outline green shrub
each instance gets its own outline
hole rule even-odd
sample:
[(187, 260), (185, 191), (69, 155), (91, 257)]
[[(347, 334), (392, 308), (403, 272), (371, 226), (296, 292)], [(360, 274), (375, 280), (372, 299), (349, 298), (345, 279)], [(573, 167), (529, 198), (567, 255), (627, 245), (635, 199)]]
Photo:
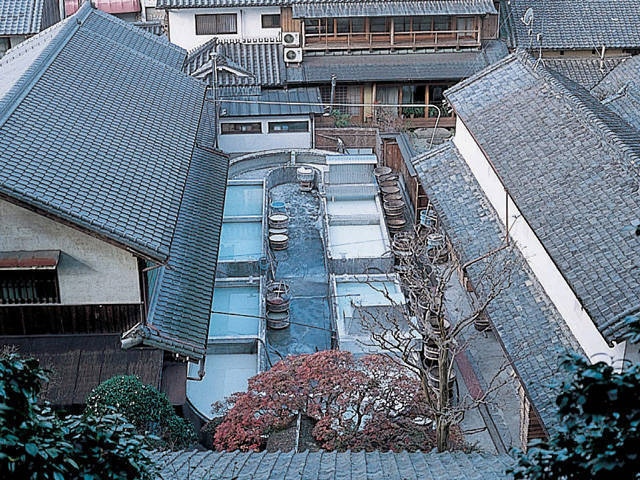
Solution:
[(187, 421), (176, 414), (166, 395), (152, 386), (143, 384), (136, 376), (116, 376), (100, 384), (88, 396), (86, 402), (86, 413), (93, 415), (102, 415), (115, 412), (121, 414), (134, 424), (139, 434), (158, 436), (156, 447), (176, 449), (186, 448), (195, 442), (196, 438), (193, 426)]
[(153, 479), (153, 464), (143, 449), (150, 447), (144, 437), (136, 434), (134, 427), (121, 415), (107, 415), (99, 417), (73, 416), (60, 417), (45, 403), (38, 406), (37, 402), (42, 384), (48, 382), (47, 372), (40, 368), (37, 359), (23, 359), (20, 355), (5, 350), (0, 353), (0, 478), (72, 480), (113, 479), (133, 478), (147, 480)]

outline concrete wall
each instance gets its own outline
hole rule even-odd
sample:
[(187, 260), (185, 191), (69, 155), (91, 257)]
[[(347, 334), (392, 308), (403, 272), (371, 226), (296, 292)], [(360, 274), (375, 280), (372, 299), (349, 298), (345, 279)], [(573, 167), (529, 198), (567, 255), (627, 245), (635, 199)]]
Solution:
[[(280, 7), (252, 7), (250, 8), (209, 8), (187, 9), (169, 10), (169, 40), (185, 49), (190, 50), (209, 41), (216, 36), (220, 39), (259, 38), (278, 38), (280, 34), (280, 28), (274, 28), (262, 29), (261, 16), (265, 14), (280, 14)], [(230, 13), (237, 13), (237, 33), (226, 35), (195, 35), (195, 15), (218, 14), (227, 14)]]
[[(302, 116), (280, 117), (224, 117), (220, 118), (220, 124), (229, 123), (253, 123), (260, 122), (262, 126), (262, 133), (242, 134), (222, 134), (219, 126), (219, 131), (218, 144), (220, 149), (227, 153), (247, 153), (286, 148), (289, 149), (305, 149), (312, 148), (313, 144), (313, 119), (308, 115)], [(291, 121), (306, 121), (309, 125), (309, 131), (305, 132), (293, 133), (282, 132), (276, 133), (269, 133), (269, 122), (288, 122)]]
[(507, 195), (505, 188), (480, 148), (462, 121), (458, 118), (456, 122), (456, 133), (453, 140), (502, 222), (506, 224), (507, 206), (508, 202), (508, 225), (510, 236), (516, 243), (547, 294), (562, 316), (573, 334), (592, 361), (604, 361), (623, 358), (625, 345), (619, 345), (614, 348), (610, 348), (586, 312), (530, 226), (524, 218), (511, 197)]
[(105, 242), (0, 199), (0, 251), (35, 250), (60, 250), (61, 254), (58, 269), (58, 277), (62, 304), (133, 303), (139, 303), (141, 299), (138, 277), (137, 260), (132, 254)]

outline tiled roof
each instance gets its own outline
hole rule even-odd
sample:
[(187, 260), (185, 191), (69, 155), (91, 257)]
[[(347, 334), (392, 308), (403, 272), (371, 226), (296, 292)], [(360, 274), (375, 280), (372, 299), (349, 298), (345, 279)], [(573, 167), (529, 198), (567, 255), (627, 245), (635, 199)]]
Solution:
[[(283, 59), (283, 47), (281, 43), (273, 40), (239, 41), (221, 41), (214, 39), (198, 47), (189, 53), (186, 65), (186, 71), (192, 75), (196, 75), (200, 78), (210, 80), (212, 65), (211, 55), (218, 51), (218, 85), (222, 87), (255, 85), (267, 87), (283, 86), (285, 82), (285, 67)], [(239, 75), (229, 72), (235, 70), (250, 75)], [(224, 69), (225, 65), (229, 69)]]
[(210, 134), (199, 129), (199, 125), (212, 121), (200, 113), (210, 111), (210, 104), (203, 105), (206, 85), (181, 72), (186, 52), (160, 38), (85, 4), (68, 20), (19, 45), (18, 54), (11, 54), (0, 60), (0, 73), (9, 72), (11, 86), (0, 91), (0, 194), (13, 201), (57, 218), (155, 261), (160, 270), (150, 302), (143, 343), (195, 358), (204, 357), (223, 208), (227, 169), (226, 157), (205, 152), (195, 144), (211, 145)]
[(558, 57), (556, 58), (543, 58), (543, 63), (549, 70), (553, 70), (574, 81), (589, 90), (599, 83), (607, 74), (628, 57), (619, 57), (605, 58), (602, 62), (596, 58), (584, 58)]
[(224, 7), (236, 7), (259, 6), (285, 6), (293, 3), (297, 0), (157, 0), (157, 8), (201, 8)]
[(324, 1), (320, 2), (306, 1), (293, 2), (293, 18), (300, 18), (362, 17), (375, 16), (401, 16), (424, 15), (475, 15), (498, 14), (492, 0), (446, 0), (410, 1), (394, 0), (381, 2), (369, 0), (359, 1)]
[(201, 480), (214, 478), (224, 480), (327, 480), (340, 478), (349, 479), (386, 480), (474, 480), (478, 479), (487, 480), (506, 479), (505, 470), (516, 462), (508, 455), (492, 455), (476, 453), (450, 452), (439, 453), (375, 452), (306, 452), (300, 453), (286, 452), (266, 453), (248, 452), (176, 451), (154, 452), (152, 458), (160, 470), (158, 478), (166, 480), (180, 479)]
[(287, 78), (289, 83), (314, 82), (328, 82), (335, 73), (338, 82), (437, 80), (456, 80), (469, 77), (508, 54), (506, 47), (501, 41), (490, 41), (480, 50), (468, 50), (456, 52), (418, 53), (392, 53), (386, 52), (378, 54), (372, 53), (361, 54), (305, 56), (300, 68), (287, 68)]
[(487, 156), (519, 209), (595, 324), (608, 341), (618, 340), (625, 327), (620, 316), (627, 310), (638, 308), (640, 296), (640, 240), (634, 233), (640, 210), (640, 199), (637, 194), (640, 156), (640, 133), (605, 107), (579, 85), (557, 74), (551, 74), (529, 57), (519, 52), (448, 90), (445, 95)]
[(151, 299), (144, 343), (165, 348), (170, 345), (172, 351), (194, 358), (204, 358), (208, 333), (220, 234), (222, 222), (228, 163), (227, 157), (216, 153), (212, 153), (196, 147), (193, 153), (171, 247), (171, 255), (167, 266), (161, 268), (158, 280), (159, 284)]
[(276, 116), (283, 115), (301, 115), (313, 113), (322, 114), (323, 112), (322, 102), (318, 88), (294, 88), (285, 90), (265, 90), (258, 96), (242, 96), (229, 99), (234, 101), (221, 101), (221, 111), (226, 111), (225, 115), (231, 117), (241, 116), (270, 115)]
[(133, 23), (135, 26), (155, 35), (160, 36), (165, 35), (164, 27), (161, 21), (157, 20), (152, 21), (142, 21)]
[[(555, 308), (542, 289), (517, 248), (511, 247), (491, 255), (488, 260), (475, 263), (467, 269), (471, 281), (476, 289), (482, 291), (484, 283), (480, 281), (488, 264), (511, 264), (511, 269), (500, 281), (510, 281), (506, 286), (488, 306), (486, 311), (502, 344), (530, 399), (547, 429), (553, 430), (557, 422), (555, 404), (556, 391), (550, 386), (554, 380), (561, 380), (558, 370), (558, 356), (565, 351), (581, 352), (579, 345)], [(415, 158), (413, 162), (422, 186), (437, 212), (444, 229), (463, 265), (504, 245), (505, 231), (495, 212), (472, 173), (452, 142), (447, 142), (436, 150)]]
[(20, 70), (0, 99), (0, 192), (20, 202), (88, 229), (153, 258), (164, 259), (168, 256), (204, 94), (204, 85), (178, 71), (186, 52), (111, 16), (94, 9), (87, 3), (72, 20), (54, 27), (54, 32), (36, 56), (29, 57), (29, 44), (40, 42), (40, 35), (20, 44), (22, 55), (9, 55), (0, 61), (0, 76), (7, 70), (10, 77), (14, 64), (29, 59), (29, 68)]
[[(521, 48), (538, 47), (553, 49), (600, 49), (604, 45), (607, 49), (616, 48), (640, 48), (640, 11), (637, 0), (556, 0), (550, 1), (528, 0), (511, 0), (501, 2), (505, 18), (510, 25), (512, 46)], [(521, 20), (529, 7), (533, 10), (533, 22), (529, 27)], [(541, 33), (541, 44), (536, 38)], [(528, 35), (531, 28), (532, 36)]]
[(615, 68), (597, 85), (590, 92), (603, 102), (603, 104), (615, 112), (621, 117), (636, 128), (640, 130), (640, 56), (636, 56), (626, 59)]
[(15, 35), (30, 35), (35, 34), (47, 28), (60, 20), (60, 13), (57, 0), (0, 0), (0, 35), (4, 36)]

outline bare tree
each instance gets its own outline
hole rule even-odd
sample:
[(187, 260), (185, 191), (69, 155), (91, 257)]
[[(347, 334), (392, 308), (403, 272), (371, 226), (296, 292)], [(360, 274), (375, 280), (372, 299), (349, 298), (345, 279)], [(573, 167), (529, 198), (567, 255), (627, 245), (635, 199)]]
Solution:
[[(513, 262), (508, 252), (511, 247), (506, 244), (462, 265), (454, 258), (444, 235), (434, 224), (430, 227), (418, 227), (415, 232), (396, 235), (393, 249), (397, 259), (396, 266), (407, 302), (405, 306), (394, 304), (393, 311), (386, 313), (361, 311), (363, 325), (370, 335), (371, 343), (366, 345), (381, 349), (384, 354), (407, 367), (419, 376), (423, 392), (427, 400), (431, 417), (435, 424), (437, 447), (440, 452), (448, 448), (450, 428), (463, 420), (465, 412), (485, 401), (488, 394), (502, 385), (496, 383), (498, 375), (493, 378), (481, 398), (455, 398), (455, 381), (454, 364), (456, 355), (465, 350), (468, 345), (461, 334), (473, 324), (479, 332), (489, 327), (485, 314), (485, 309), (509, 283)], [(469, 311), (448, 312), (446, 307), (456, 300), (450, 295), (452, 283), (462, 280), (465, 289), (470, 287), (466, 269), (473, 269), (475, 283)], [(392, 304), (394, 299), (387, 292), (383, 292)]]

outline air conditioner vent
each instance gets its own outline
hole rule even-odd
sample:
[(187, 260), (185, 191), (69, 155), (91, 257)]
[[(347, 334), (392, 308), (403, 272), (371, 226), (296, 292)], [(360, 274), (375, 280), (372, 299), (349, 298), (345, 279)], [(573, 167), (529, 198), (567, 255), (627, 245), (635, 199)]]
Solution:
[(297, 32), (284, 32), (282, 35), (282, 42), (285, 47), (299, 47), (300, 45), (300, 34)]
[(302, 62), (302, 48), (284, 48), (284, 59), (286, 63), (298, 63)]

